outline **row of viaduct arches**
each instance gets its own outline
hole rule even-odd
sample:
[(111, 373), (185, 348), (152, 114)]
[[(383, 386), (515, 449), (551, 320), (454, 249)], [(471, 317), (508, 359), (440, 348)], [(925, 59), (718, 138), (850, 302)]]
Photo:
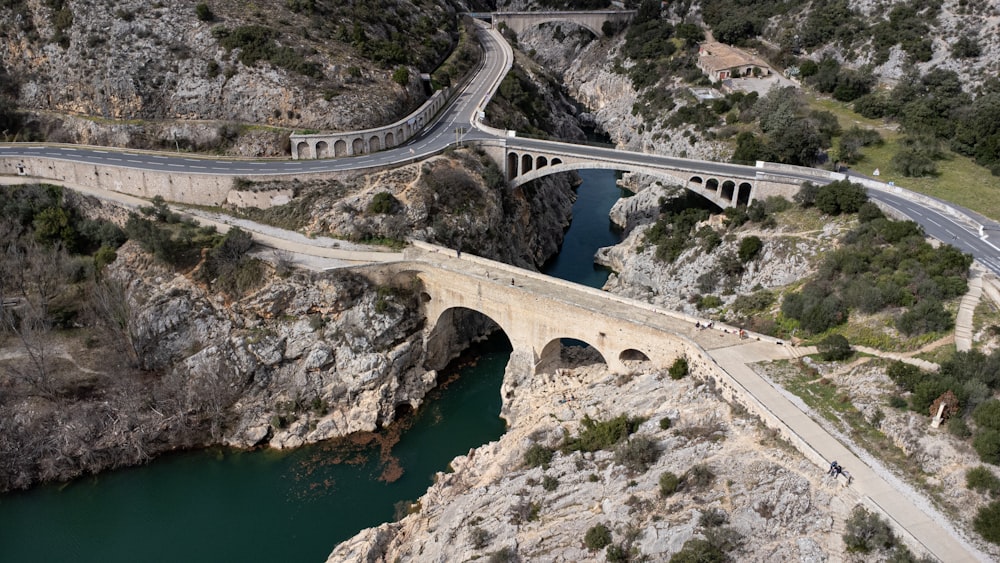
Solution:
[(450, 88), (445, 87), (437, 91), (418, 109), (400, 121), (382, 127), (350, 132), (318, 134), (294, 134), (290, 136), (292, 159), (316, 159), (355, 156), (366, 154), (394, 147), (404, 143), (420, 132), (446, 104), (450, 93)]

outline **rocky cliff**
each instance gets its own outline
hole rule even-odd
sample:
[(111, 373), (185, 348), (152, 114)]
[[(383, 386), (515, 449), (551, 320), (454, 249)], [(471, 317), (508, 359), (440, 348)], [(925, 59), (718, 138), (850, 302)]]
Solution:
[[(643, 370), (616, 378), (601, 364), (535, 376), (505, 387), (512, 390), (504, 405), (509, 429), (500, 440), (475, 449), (453, 461), (404, 519), (364, 531), (335, 548), (328, 562), (464, 561), (488, 557), (500, 561), (602, 561), (623, 552), (632, 560), (666, 561), (690, 540), (725, 537), (731, 552), (748, 561), (837, 561), (847, 556), (840, 538), (846, 516), (858, 498), (746, 415), (717, 398), (708, 386), (691, 379), (673, 382), (662, 372)], [(621, 414), (645, 419), (633, 436), (633, 443), (648, 439), (656, 453), (648, 466), (628, 466), (620, 448), (589, 453), (557, 451), (547, 464), (530, 463), (529, 449), (541, 447), (557, 448), (564, 438), (581, 430), (581, 419), (606, 420)], [(588, 531), (603, 524), (610, 532), (610, 542), (592, 544)], [(665, 472), (678, 477), (681, 484), (676, 490), (663, 485)]]
[[(17, 0), (0, 5), (0, 66), (14, 79), (17, 105), (32, 112), (36, 130), (49, 140), (122, 146), (228, 150), (240, 154), (258, 156), (280, 154), (289, 128), (340, 130), (361, 129), (395, 121), (425, 99), (417, 73), (432, 71), (448, 54), (458, 37), (455, 12), (451, 4), (388, 0), (356, 6), (335, 0), (313, 0), (253, 5), (227, 1), (209, 2), (203, 8), (182, 1), (105, 3), (91, 0)], [(234, 142), (242, 135), (250, 136), (244, 144)], [(281, 129), (268, 135), (267, 126)]]

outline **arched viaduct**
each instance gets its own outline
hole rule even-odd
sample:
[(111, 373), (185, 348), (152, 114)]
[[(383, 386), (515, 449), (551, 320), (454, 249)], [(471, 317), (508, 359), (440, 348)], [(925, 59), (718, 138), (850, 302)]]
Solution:
[(647, 361), (659, 368), (669, 367), (678, 357), (693, 354), (692, 343), (679, 334), (693, 327), (693, 321), (657, 311), (650, 306), (596, 290), (473, 256), (455, 257), (454, 251), (415, 241), (405, 252), (406, 262), (377, 266), (376, 270), (389, 272), (395, 283), (405, 283), (415, 277), (419, 281), (423, 311), (426, 317), (425, 340), (429, 369), (440, 369), (475, 335), (466, 334), (460, 318), (469, 310), (489, 318), (505, 333), (513, 347), (510, 368), (524, 374), (547, 372), (557, 368), (563, 339), (573, 339), (587, 343), (600, 353), (612, 372), (626, 372), (630, 361)]
[(401, 120), (386, 126), (364, 130), (338, 133), (312, 134), (294, 134), (290, 136), (292, 159), (316, 159), (362, 155), (394, 147), (406, 142), (422, 130), (447, 103), (450, 89), (445, 87), (432, 95), (420, 108)]
[(631, 20), (636, 14), (636, 10), (622, 10), (616, 11), (607, 10), (603, 11), (554, 11), (532, 12), (498, 12), (492, 14), (492, 24), (495, 29), (501, 24), (518, 34), (530, 28), (549, 22), (569, 22), (586, 28), (600, 38), (603, 34), (602, 27), (605, 22), (620, 23), (625, 23)]

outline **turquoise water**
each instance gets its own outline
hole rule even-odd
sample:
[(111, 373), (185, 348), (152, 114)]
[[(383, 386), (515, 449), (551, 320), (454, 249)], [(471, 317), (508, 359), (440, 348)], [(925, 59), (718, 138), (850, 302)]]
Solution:
[(611, 170), (580, 170), (579, 174), (583, 182), (577, 189), (577, 200), (574, 204), (572, 224), (568, 230), (560, 253), (541, 270), (551, 276), (598, 288), (603, 287), (611, 271), (593, 263), (593, 258), (598, 248), (617, 244), (621, 239), (620, 230), (612, 224), (608, 216), (610, 209), (619, 198), (626, 197), (630, 194), (616, 185), (617, 173)]
[[(216, 449), (163, 456), (143, 467), (110, 472), (59, 486), (47, 486), (0, 496), (0, 563), (29, 562), (114, 562), (324, 561), (334, 545), (365, 528), (393, 519), (395, 503), (420, 497), (431, 483), (434, 472), (445, 470), (450, 459), (503, 435), (499, 389), (511, 346), (501, 334), (472, 350), (458, 363), (476, 362), (459, 369), (459, 377), (436, 391), (411, 419), (390, 453), (403, 469), (403, 476), (391, 484), (379, 479), (385, 469), (377, 446), (360, 447), (350, 453), (326, 443), (284, 452)], [(622, 195), (611, 171), (583, 171), (571, 225), (561, 254), (544, 269), (550, 275), (600, 288), (609, 273), (592, 265), (595, 249), (619, 241), (607, 217), (611, 205)], [(334, 463), (345, 456), (353, 463)]]

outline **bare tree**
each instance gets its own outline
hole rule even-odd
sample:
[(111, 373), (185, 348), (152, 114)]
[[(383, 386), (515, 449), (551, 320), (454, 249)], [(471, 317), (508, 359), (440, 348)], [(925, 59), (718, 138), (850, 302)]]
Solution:
[(92, 295), (92, 306), (100, 323), (108, 329), (113, 338), (113, 344), (118, 351), (125, 354), (131, 367), (138, 367), (140, 363), (140, 354), (138, 332), (138, 322), (131, 306), (125, 286), (121, 281), (103, 275), (94, 285)]

